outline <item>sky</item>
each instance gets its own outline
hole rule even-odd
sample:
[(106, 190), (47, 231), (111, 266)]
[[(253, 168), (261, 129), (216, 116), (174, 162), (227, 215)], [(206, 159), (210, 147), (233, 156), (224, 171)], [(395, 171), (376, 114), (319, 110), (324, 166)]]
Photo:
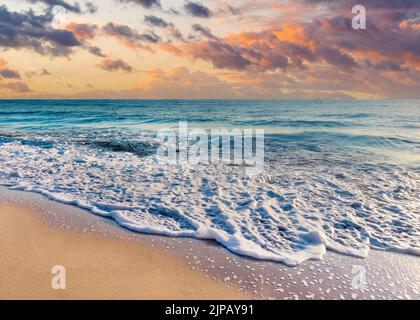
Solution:
[[(81, 99), (322, 99), (420, 99), (420, 0), (205, 0), (0, 0), (0, 98)], [(352, 29), (353, 5), (363, 5), (366, 9), (366, 30)]]

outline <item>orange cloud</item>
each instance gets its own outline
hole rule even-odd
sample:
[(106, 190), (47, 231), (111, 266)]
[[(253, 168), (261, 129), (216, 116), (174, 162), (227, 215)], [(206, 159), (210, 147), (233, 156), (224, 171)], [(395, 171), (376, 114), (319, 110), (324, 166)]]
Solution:
[(318, 46), (314, 40), (309, 39), (309, 37), (306, 33), (302, 25), (294, 24), (287, 24), (282, 26), (280, 30), (274, 30), (273, 33), (277, 38), (278, 40), (282, 41), (286, 41), (299, 44), (308, 47), (313, 50), (317, 48)]
[(102, 69), (111, 72), (121, 70), (129, 72), (130, 72), (134, 69), (132, 67), (121, 59), (114, 60), (110, 59), (104, 59), (98, 66)]
[(19, 93), (27, 93), (31, 91), (28, 86), (24, 83), (20, 82), (14, 82), (10, 83), (0, 83), (0, 88), (12, 91)]
[(174, 45), (169, 43), (162, 43), (164, 44), (160, 44), (159, 47), (161, 50), (172, 53), (178, 55), (182, 55), (182, 53), (183, 51)]
[(240, 98), (246, 96), (247, 94), (251, 95), (255, 94), (255, 89), (249, 88), (244, 88), (236, 82), (230, 82), (224, 81), (213, 75), (201, 71), (191, 72), (187, 67), (176, 67), (165, 71), (157, 70), (149, 71), (146, 78), (139, 81), (136, 89), (132, 90), (132, 93), (136, 92), (140, 97), (151, 98), (176, 98), (183, 99), (206, 98)]
[(86, 24), (82, 23), (80, 24), (73, 22), (68, 24), (65, 27), (65, 29), (72, 32), (79, 40), (84, 41), (93, 39), (96, 35), (97, 29), (98, 29), (96, 25), (90, 24)]
[(420, 23), (416, 23), (412, 21), (407, 20), (403, 20), (400, 24), (400, 28), (403, 29), (409, 29), (417, 31), (420, 31)]
[(2, 68), (6, 66), (7, 64), (7, 62), (2, 58), (0, 58), (0, 68)]

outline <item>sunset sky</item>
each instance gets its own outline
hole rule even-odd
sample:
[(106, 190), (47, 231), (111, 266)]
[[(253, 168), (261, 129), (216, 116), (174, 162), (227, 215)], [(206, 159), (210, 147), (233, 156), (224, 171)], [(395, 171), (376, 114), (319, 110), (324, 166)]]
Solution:
[[(194, 98), (264, 98), (293, 99), (312, 98), (341, 99), (420, 98), (420, 1), (416, 0), (282, 0), (207, 0), (88, 0), (0, 0), (0, 98), (118, 98), (141, 99)], [(367, 30), (352, 30), (352, 7), (356, 4), (365, 5), (367, 12)]]

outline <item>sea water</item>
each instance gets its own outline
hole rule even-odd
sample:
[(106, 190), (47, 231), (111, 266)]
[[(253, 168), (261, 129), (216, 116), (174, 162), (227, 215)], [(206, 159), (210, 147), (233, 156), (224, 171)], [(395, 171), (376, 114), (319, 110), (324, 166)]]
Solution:
[[(296, 265), (308, 259), (322, 259), (328, 250), (366, 258), (370, 249), (388, 250), (416, 255), (420, 254), (420, 101), (317, 101), (233, 100), (140, 100), (42, 101), (28, 100), (24, 101), (0, 101), (0, 184), (13, 189), (38, 192), (54, 200), (78, 206), (96, 214), (112, 218), (120, 225), (137, 232), (215, 240), (232, 252), (255, 258), (282, 262), (289, 265)], [(155, 157), (160, 141), (155, 137), (158, 130), (177, 127), (180, 121), (187, 121), (190, 127), (208, 130), (222, 128), (265, 129), (265, 152), (264, 173), (254, 176), (246, 175), (241, 166), (205, 164), (197, 166), (161, 164)]]

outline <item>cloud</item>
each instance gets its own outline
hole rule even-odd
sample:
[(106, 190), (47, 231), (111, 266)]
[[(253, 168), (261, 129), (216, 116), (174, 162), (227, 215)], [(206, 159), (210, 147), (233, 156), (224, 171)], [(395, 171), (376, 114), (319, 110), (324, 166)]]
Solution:
[(299, 70), (305, 68), (305, 63), (311, 63), (319, 59), (313, 50), (303, 45), (282, 40), (277, 37), (275, 30), (270, 30), (259, 32), (252, 32), (236, 34), (232, 34), (224, 38), (217, 37), (207, 28), (197, 25), (193, 25), (193, 29), (203, 35), (207, 40), (194, 41), (181, 47), (183, 54), (191, 56), (195, 59), (201, 59), (211, 62), (215, 68), (242, 71), (248, 70), (262, 72), (280, 70)]
[(369, 8), (376, 9), (401, 9), (403, 10), (420, 8), (420, 3), (416, 0), (395, 0), (391, 1), (387, 0), (333, 0), (335, 1), (327, 0), (298, 0), (298, 2), (309, 4), (314, 4), (326, 6), (331, 9), (346, 8), (351, 8), (355, 5), (362, 5)]
[(31, 49), (41, 54), (45, 54), (55, 56), (68, 56), (71, 52), (72, 48), (81, 46), (81, 43), (71, 31), (58, 29), (54, 29), (51, 25), (53, 16), (49, 13), (37, 15), (32, 11), (21, 12), (23, 13), (9, 11), (3, 4), (0, 8), (0, 47), (21, 49), (22, 48)]
[(96, 46), (89, 46), (88, 49), (89, 52), (94, 55), (100, 57), (106, 57), (106, 56), (102, 51), (102, 49)]
[(221, 69), (244, 70), (253, 64), (252, 62), (244, 56), (241, 52), (241, 48), (236, 47), (232, 46), (225, 42), (215, 41), (205, 41), (191, 44), (185, 47), (187, 54), (191, 55), (194, 59), (201, 59), (211, 61), (214, 67)]
[(173, 24), (167, 22), (163, 19), (152, 15), (146, 15), (144, 18), (144, 22), (150, 26), (154, 26), (164, 28), (171, 26), (173, 26)]
[(24, 83), (20, 82), (6, 83), (1, 83), (0, 81), (0, 88), (10, 90), (19, 93), (26, 93), (31, 91), (28, 86)]
[(121, 70), (129, 72), (130, 72), (134, 69), (131, 66), (122, 60), (120, 59), (114, 60), (108, 59), (104, 59), (99, 66), (101, 69), (112, 72), (115, 71)]
[(160, 42), (161, 41), (161, 37), (152, 31), (150, 30), (146, 30), (146, 32), (141, 35), (143, 38), (145, 40), (151, 43), (153, 43), (155, 44)]
[(91, 14), (93, 14), (97, 12), (98, 11), (98, 7), (94, 4), (90, 2), (88, 2), (86, 3), (87, 11)]
[[(365, 93), (377, 97), (420, 97), (420, 1), (408, 0), (335, 0), (287, 0), (279, 2), (272, 0), (216, 1), (182, 0), (177, 13), (200, 18), (212, 18), (199, 24), (190, 21), (192, 32), (182, 34), (167, 17), (173, 13), (170, 8), (161, 8), (167, 2), (152, 0), (114, 0), (121, 3), (136, 5), (148, 9), (159, 9), (162, 17), (151, 14), (144, 15), (145, 30), (137, 30), (124, 21), (125, 17), (118, 15), (119, 19), (101, 26), (93, 24), (83, 15), (79, 20), (60, 28), (54, 22), (54, 5), (67, 6), (66, 10), (80, 15), (86, 13), (86, 0), (25, 0), (32, 3), (45, 4), (33, 10), (14, 12), (0, 5), (0, 50), (25, 49), (37, 52), (45, 56), (68, 56), (78, 48), (102, 58), (107, 58), (94, 41), (99, 35), (114, 38), (130, 49), (148, 50), (147, 55), (160, 51), (170, 52), (178, 56), (174, 61), (184, 61), (188, 66), (195, 61), (194, 69), (212, 66), (215, 74), (223, 76), (192, 72), (184, 69), (174, 69), (149, 74), (155, 86), (161, 85), (175, 95), (177, 90), (187, 95), (187, 84), (195, 82), (212, 93), (201, 81), (207, 80), (220, 90), (223, 85), (228, 87), (225, 96), (290, 97), (301, 94), (307, 97), (343, 97), (349, 92)], [(352, 30), (351, 25), (352, 17), (351, 8), (354, 4), (364, 5), (368, 11), (367, 30)], [(120, 59), (101, 59), (101, 69), (109, 71), (129, 71), (133, 68)], [(4, 65), (0, 74), (1, 82), (5, 86), (5, 77), (17, 79), (18, 72)], [(135, 92), (152, 95), (143, 87)], [(150, 56), (153, 65), (163, 57), (154, 58)], [(189, 88), (197, 96), (205, 96)], [(125, 58), (123, 49), (118, 57)], [(182, 83), (177, 84), (175, 79), (182, 79)], [(177, 21), (182, 17), (171, 17)], [(134, 9), (125, 5), (126, 10)], [(209, 26), (217, 26), (213, 31)]]
[(161, 6), (160, 1), (158, 0), (117, 0), (122, 3), (127, 3), (139, 5), (143, 7), (148, 9), (154, 6), (160, 8)]
[[(182, 53), (177, 54), (211, 62), (215, 68), (242, 71), (262, 72), (280, 70), (287, 72), (296, 72), (307, 68), (311, 68), (323, 63), (347, 72), (360, 68), (366, 58), (372, 59), (377, 71), (387, 69), (391, 71), (397, 71), (397, 65), (407, 72), (407, 66), (411, 64), (411, 70), (417, 70), (420, 62), (420, 34), (415, 27), (416, 23), (405, 22), (401, 24), (390, 12), (401, 12), (398, 8), (410, 8), (420, 6), (410, 1), (400, 1), (400, 7), (395, 3), (387, 9), (378, 10), (378, 16), (374, 12), (370, 13), (372, 21), (366, 31), (354, 31), (351, 26), (351, 10), (348, 10), (348, 16), (341, 15), (342, 11), (337, 14), (331, 12), (313, 20), (306, 20), (301, 22), (277, 24), (257, 32), (245, 32), (229, 34), (223, 37), (217, 37), (206, 27), (199, 25), (193, 25), (193, 30), (202, 35), (202, 39), (190, 38), (189, 44), (177, 47)], [(419, 14), (415, 13), (411, 21), (419, 21)], [(386, 66), (378, 64), (382, 61), (388, 61)], [(312, 1), (317, 5), (323, 1)], [(377, 4), (378, 2), (368, 1)], [(385, 10), (388, 14), (384, 15)]]
[(191, 72), (187, 67), (177, 67), (164, 71), (158, 69), (147, 71), (143, 80), (138, 81), (137, 86), (131, 89), (118, 91), (95, 91), (82, 93), (75, 95), (75, 98), (95, 98), (99, 97), (114, 98), (139, 99), (195, 99), (230, 98), (240, 98), (245, 93), (250, 93), (254, 90), (252, 88), (238, 89), (235, 83), (230, 83), (222, 80), (216, 76), (201, 71)]
[(35, 70), (29, 70), (25, 72), (25, 76), (29, 78), (35, 77), (38, 76), (50, 76), (51, 74), (48, 70), (44, 69), (41, 69), (39, 72)]
[(94, 38), (95, 38), (98, 28), (96, 25), (92, 24), (79, 23), (71, 22), (72, 23), (68, 23), (65, 27), (65, 29), (70, 31), (75, 35), (78, 40), (83, 41), (90, 40)]
[(399, 63), (395, 61), (389, 60), (385, 60), (387, 61), (382, 61), (376, 64), (372, 65), (372, 63), (368, 62), (367, 61), (367, 66), (375, 68), (376, 70), (385, 71), (390, 71), (399, 72), (408, 71), (410, 70), (406, 67), (404, 67)]
[(11, 70), (11, 69), (7, 67), (7, 62), (2, 58), (0, 58), (0, 78), (9, 79), (19, 79), (21, 78), (19, 72), (15, 70)]
[(212, 99), (216, 98), (231, 99), (249, 99), (254, 98), (267, 99), (351, 99), (352, 97), (341, 92), (297, 90), (296, 89), (285, 92), (282, 87), (286, 83), (280, 79), (274, 79), (265, 81), (252, 74), (246, 75), (247, 79), (255, 79), (256, 81), (247, 83), (241, 79), (228, 81), (223, 79), (219, 76), (200, 71), (192, 71), (185, 67), (176, 67), (165, 71), (158, 69), (148, 71), (144, 74), (144, 78), (138, 82), (136, 87), (128, 90), (114, 91), (101, 90), (79, 93), (71, 97), (81, 99), (85, 98), (134, 99)]
[(335, 66), (346, 68), (354, 68), (359, 66), (354, 60), (352, 57), (346, 54), (341, 52), (340, 50), (333, 48), (319, 48), (316, 52), (319, 56), (322, 59), (332, 65)]
[(8, 79), (19, 79), (21, 78), (18, 72), (14, 70), (6, 69), (0, 69), (0, 77)]
[(60, 6), (71, 12), (77, 13), (81, 13), (81, 9), (79, 4), (77, 2), (73, 4), (71, 4), (65, 1), (61, 0), (27, 0), (28, 2), (33, 3), (42, 3), (46, 5), (51, 8), (52, 7), (56, 6)]
[(86, 41), (93, 40), (98, 34), (99, 29), (96, 24), (92, 24), (80, 23), (71, 22), (66, 25), (64, 29), (71, 31), (77, 38), (79, 40), (83, 43), (83, 47), (90, 53), (96, 56), (101, 57), (106, 57), (101, 48), (90, 44)]
[(193, 24), (192, 27), (193, 31), (194, 31), (201, 34), (205, 37), (209, 39), (217, 40), (217, 37), (212, 34), (211, 30), (207, 27), (203, 26), (199, 24)]
[(115, 37), (122, 43), (126, 46), (130, 48), (140, 48), (151, 51), (150, 47), (143, 43), (145, 42), (152, 43), (156, 43), (160, 41), (160, 37), (151, 31), (146, 32), (141, 34), (134, 29), (126, 25), (110, 22), (103, 26), (102, 29), (103, 33), (109, 36)]
[(241, 16), (242, 14), (241, 10), (238, 8), (234, 7), (230, 5), (227, 5), (227, 7), (230, 13), (235, 16)]
[(196, 17), (207, 18), (211, 17), (213, 14), (210, 9), (209, 9), (205, 6), (199, 3), (196, 3), (191, 1), (187, 1), (185, 5), (184, 4), (184, 8), (187, 12), (189, 14), (192, 16)]

